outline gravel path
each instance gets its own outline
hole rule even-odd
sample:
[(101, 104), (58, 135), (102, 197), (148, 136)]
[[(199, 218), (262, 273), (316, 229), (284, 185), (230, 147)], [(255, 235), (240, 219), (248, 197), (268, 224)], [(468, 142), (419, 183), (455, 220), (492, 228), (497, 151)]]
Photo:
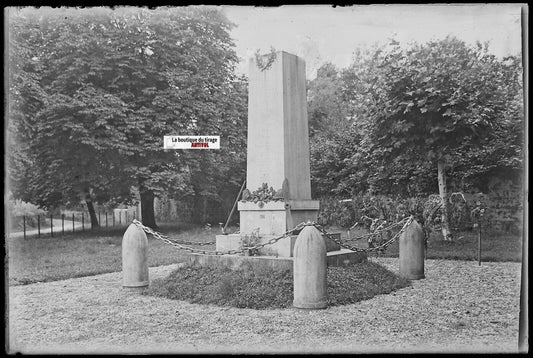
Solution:
[[(208, 306), (141, 295), (121, 289), (121, 272), (47, 283), (9, 287), (9, 352), (38, 353), (271, 353), (422, 352), (517, 352), (520, 281), (520, 263), (483, 263), (480, 268), (475, 261), (426, 260), (426, 279), (414, 281), (410, 287), (354, 304), (313, 311), (292, 309), (258, 310)], [(149, 269), (151, 279), (165, 276), (178, 266), (173, 265)], [(373, 259), (396, 273), (398, 260), (387, 258)]]

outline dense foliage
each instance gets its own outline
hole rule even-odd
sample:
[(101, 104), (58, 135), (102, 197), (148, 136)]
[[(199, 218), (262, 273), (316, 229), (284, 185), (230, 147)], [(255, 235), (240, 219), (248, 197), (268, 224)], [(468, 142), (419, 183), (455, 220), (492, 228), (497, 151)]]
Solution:
[(519, 174), (523, 165), (523, 116), (522, 75), (519, 57), (499, 59), (489, 53), (487, 45), (471, 47), (453, 37), (424, 44), (414, 44), (405, 49), (394, 41), (388, 46), (355, 52), (353, 64), (344, 70), (335, 69), (331, 64), (325, 64), (318, 72), (317, 78), (309, 83), (309, 117), (312, 130), (311, 157), (314, 195), (321, 196), (333, 193), (346, 196), (367, 191), (384, 194), (427, 195), (437, 191), (437, 159), (445, 159), (447, 174), (457, 178), (463, 178), (465, 186), (474, 185), (483, 190), (484, 181), (489, 175)]
[[(352, 65), (341, 71), (326, 63), (318, 72), (317, 78), (309, 83), (309, 117), (312, 130), (311, 153), (312, 188), (315, 196), (321, 197), (334, 195), (339, 198), (357, 198), (366, 194), (408, 197), (425, 197), (438, 191), (447, 210), (442, 210), (443, 234), (447, 238), (449, 196), (447, 190), (451, 186), (455, 191), (486, 190), (488, 181), (494, 177), (514, 179), (520, 178), (523, 164), (523, 113), (521, 58), (510, 56), (500, 60), (490, 53), (486, 44), (470, 46), (454, 37), (403, 47), (393, 40), (389, 45), (364, 51), (356, 51)], [(340, 208), (339, 216), (346, 215), (346, 210)]]
[[(24, 8), (10, 13), (10, 123), (13, 152), (11, 156), (10, 176), (14, 195), (48, 208), (85, 199), (89, 206), (92, 201), (128, 202), (136, 197), (141, 200), (143, 220), (148, 225), (155, 226), (153, 203), (155, 195), (195, 196), (198, 203), (203, 198), (216, 196), (221, 192), (239, 187), (243, 162), (243, 118), (246, 83), (235, 77), (233, 69), (237, 60), (229, 34), (230, 24), (218, 10), (210, 8), (160, 8), (153, 10), (140, 8), (38, 9)], [(221, 152), (195, 151), (184, 153), (163, 150), (163, 135), (221, 135)], [(229, 181), (216, 180), (228, 175)]]
[[(186, 218), (197, 222), (225, 221), (245, 176), (247, 80), (234, 74), (237, 59), (229, 33), (232, 26), (218, 9), (207, 7), (167, 8), (11, 9), (8, 16), (9, 53), (8, 62), (8, 181), (13, 196), (44, 208), (87, 203), (93, 226), (98, 225), (92, 202), (113, 206), (141, 200), (143, 223), (155, 227), (154, 197), (178, 199)], [(343, 70), (327, 62), (308, 85), (308, 106), (311, 147), (312, 188), (314, 197), (359, 198), (384, 195), (401, 198), (425, 197), (439, 192), (446, 206), (447, 185), (459, 191), (486, 190), (490, 178), (518, 178), (523, 166), (523, 110), (521, 61), (518, 57), (495, 58), (485, 44), (469, 45), (452, 37), (404, 47), (394, 40), (386, 46), (355, 50), (352, 64)], [(163, 150), (163, 135), (221, 135), (221, 150)]]

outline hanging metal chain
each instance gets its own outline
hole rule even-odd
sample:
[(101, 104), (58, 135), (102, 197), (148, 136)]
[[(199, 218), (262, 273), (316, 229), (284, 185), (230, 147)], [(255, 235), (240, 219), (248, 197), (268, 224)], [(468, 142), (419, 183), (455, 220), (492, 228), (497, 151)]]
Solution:
[[(266, 242), (255, 245), (251, 247), (247, 247), (237, 250), (217, 251), (209, 250), (205, 250), (189, 247), (177, 241), (171, 239), (167, 236), (161, 234), (155, 231), (151, 228), (144, 225), (140, 222), (135, 219), (131, 222), (134, 224), (146, 233), (151, 235), (156, 238), (170, 245), (180, 249), (188, 251), (192, 253), (196, 253), (208, 255), (229, 255), (243, 253), (250, 250), (257, 250), (266, 246), (271, 245), (282, 239), (287, 237), (302, 229), (307, 224), (303, 223), (298, 225), (294, 228), (277, 237), (272, 238)], [(212, 243), (200, 243), (203, 244), (214, 244)], [(194, 244), (200, 244), (198, 243), (191, 243)]]
[(363, 239), (367, 239), (374, 238), (379, 236), (383, 233), (388, 231), (396, 227), (403, 225), (404, 223), (408, 218), (404, 218), (398, 222), (392, 224), (386, 227), (382, 228), (381, 228), (386, 222), (382, 223), (376, 230), (367, 234), (357, 237), (352, 237), (354, 238), (349, 237), (343, 240), (346, 242), (347, 241), (358, 241)]
[(354, 229), (360, 224), (362, 220), (370, 220), (372, 222), (371, 226), (376, 221), (380, 219), (374, 219), (365, 215), (364, 215), (358, 220), (360, 221), (356, 221), (348, 230), (349, 231)]
[(207, 246), (216, 244), (216, 242), (201, 242), (187, 241), (183, 241), (172, 239), (169, 236), (163, 235), (160, 233), (156, 232), (149, 227), (144, 226), (143, 224), (135, 219), (131, 222), (149, 234), (160, 239), (164, 239), (164, 241), (179, 245), (186, 245)]
[[(402, 228), (390, 239), (386, 242), (378, 246), (366, 249), (348, 245), (344, 242), (338, 240), (332, 235), (325, 230), (322, 226), (315, 222), (300, 223), (295, 227), (279, 236), (273, 238), (265, 242), (250, 247), (246, 247), (238, 250), (216, 251), (210, 250), (205, 250), (184, 246), (184, 242), (180, 242), (172, 239), (155, 231), (151, 228), (144, 225), (135, 218), (132, 223), (148, 234), (176, 248), (188, 251), (192, 253), (197, 253), (207, 255), (231, 255), (243, 253), (247, 251), (256, 250), (275, 243), (280, 240), (288, 237), (303, 229), (306, 226), (314, 226), (324, 235), (337, 244), (342, 247), (357, 252), (370, 252), (384, 249), (397, 240), (414, 219), (412, 215), (384, 229), (379, 231), (382, 232), (403, 223)], [(193, 242), (190, 244), (201, 245), (212, 245), (212, 242), (206, 243), (197, 243)], [(373, 236), (379, 233), (372, 233)]]
[(315, 223), (314, 226), (323, 234), (331, 240), (338, 244), (340, 246), (347, 249), (357, 252), (370, 252), (382, 250), (386, 248), (391, 244), (398, 239), (405, 230), (412, 222), (415, 219), (411, 216), (401, 220), (401, 221), (390, 226), (391, 227), (398, 225), (403, 224), (402, 228), (390, 239), (381, 245), (370, 248), (360, 248), (346, 244), (346, 243), (336, 239), (329, 233), (320, 225)]
[(185, 241), (181, 241), (173, 239), (171, 239), (167, 237), (168, 240), (174, 243), (182, 245), (190, 245), (203, 246), (207, 246), (216, 244), (216, 242), (199, 242)]

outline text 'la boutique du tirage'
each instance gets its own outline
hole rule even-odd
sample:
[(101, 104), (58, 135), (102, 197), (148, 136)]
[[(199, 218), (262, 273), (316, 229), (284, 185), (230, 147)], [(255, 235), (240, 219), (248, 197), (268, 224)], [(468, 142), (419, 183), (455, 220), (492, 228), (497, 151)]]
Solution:
[(220, 149), (220, 136), (164, 136), (164, 149)]

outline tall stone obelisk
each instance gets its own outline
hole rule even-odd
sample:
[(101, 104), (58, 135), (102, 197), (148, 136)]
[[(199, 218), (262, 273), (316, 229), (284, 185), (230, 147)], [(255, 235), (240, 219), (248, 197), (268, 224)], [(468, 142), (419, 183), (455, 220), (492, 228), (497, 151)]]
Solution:
[(266, 69), (261, 69), (253, 58), (250, 62), (249, 67), (248, 137), (247, 160), (247, 188), (251, 191), (259, 188), (263, 183), (267, 183), (277, 189), (281, 188), (286, 178), (289, 185), (290, 197), (285, 199), (304, 200), (311, 200), (308, 123), (306, 93), (305, 62), (299, 57), (282, 51), (275, 53), (276, 57), (270, 67)]
[[(259, 232), (261, 240), (265, 241), (284, 233), (302, 222), (317, 219), (319, 202), (311, 199), (309, 144), (306, 92), (305, 63), (301, 58), (283, 51), (263, 56), (258, 63), (256, 59), (250, 59), (249, 70), (248, 133), (247, 140), (247, 190), (252, 193), (257, 190), (265, 183), (276, 190), (283, 193), (283, 201), (266, 201), (263, 205), (249, 201), (237, 203), (240, 216), (240, 235), (250, 235), (254, 232)], [(266, 246), (260, 254), (291, 257), (295, 238), (285, 239), (273, 245)], [(218, 235), (217, 240), (217, 250), (237, 249), (237, 235)]]

